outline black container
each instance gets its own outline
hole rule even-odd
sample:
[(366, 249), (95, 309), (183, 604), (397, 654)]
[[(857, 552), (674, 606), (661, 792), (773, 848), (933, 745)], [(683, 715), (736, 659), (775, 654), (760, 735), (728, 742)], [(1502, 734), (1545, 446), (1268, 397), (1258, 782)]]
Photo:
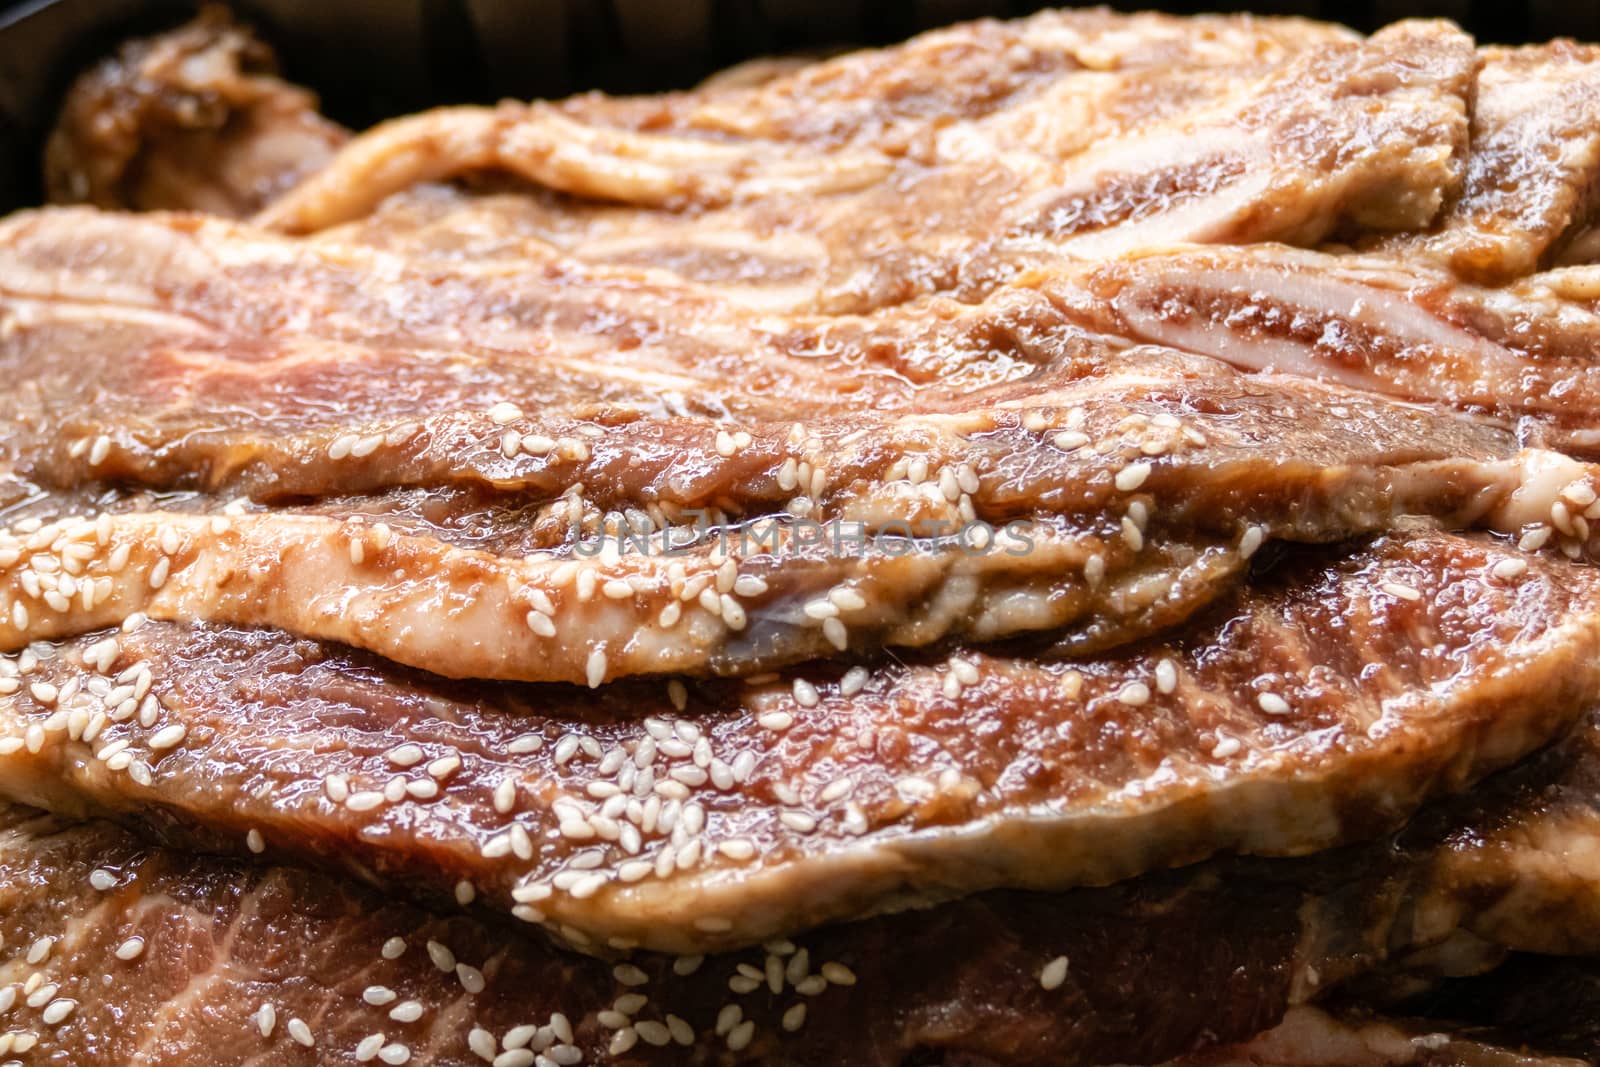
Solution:
[[(716, 69), (759, 55), (892, 42), (926, 28), (968, 18), (1019, 15), (1049, 5), (1025, 0), (238, 0), (230, 5), (277, 49), (289, 77), (320, 92), (326, 112), (353, 127), (366, 126), (380, 118), (443, 103), (557, 96), (585, 89), (636, 92), (687, 86)], [(38, 201), (41, 141), (71, 76), (125, 39), (175, 25), (194, 13), (196, 0), (0, 0), (0, 212)], [(1451, 17), (1486, 41), (1540, 40), (1559, 35), (1600, 40), (1600, 3), (1542, 0), (1363, 0), (1339, 3), (1310, 0), (1213, 0), (1113, 4), (1183, 13), (1240, 6), (1260, 12), (1316, 16), (1367, 29), (1410, 15)]]

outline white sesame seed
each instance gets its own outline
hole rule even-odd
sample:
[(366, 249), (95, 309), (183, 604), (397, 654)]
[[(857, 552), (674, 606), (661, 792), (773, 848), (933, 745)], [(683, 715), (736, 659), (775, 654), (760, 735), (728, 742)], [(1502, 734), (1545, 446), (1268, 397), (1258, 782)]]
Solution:
[(488, 410), (487, 415), (496, 425), (503, 426), (516, 421), (524, 417), (522, 410), (514, 404), (504, 401), (497, 403)]
[(1119, 471), (1115, 477), (1114, 482), (1117, 489), (1122, 492), (1131, 492), (1140, 487), (1147, 479), (1152, 469), (1151, 463), (1141, 461), (1128, 466)]
[(536, 1061), (536, 1054), (527, 1049), (516, 1049), (502, 1052), (492, 1060), (492, 1067), (533, 1067)]
[(360, 791), (350, 795), (344, 804), (348, 810), (356, 812), (364, 812), (373, 810), (385, 804), (385, 798), (383, 793), (379, 791)]
[(124, 962), (131, 961), (137, 958), (143, 953), (145, 946), (145, 940), (141, 937), (135, 936), (127, 939), (119, 945), (115, 952), (116, 957)]
[(1289, 703), (1281, 696), (1273, 692), (1263, 692), (1258, 695), (1257, 702), (1260, 709), (1265, 713), (1271, 715), (1287, 715), (1291, 710)]
[(755, 1026), (751, 1019), (740, 1023), (729, 1032), (726, 1041), (727, 1047), (732, 1051), (741, 1051), (749, 1045), (753, 1039)]
[(821, 975), (828, 983), (839, 986), (854, 986), (857, 980), (853, 971), (842, 963), (830, 961), (823, 964), (820, 970)]
[(598, 688), (605, 679), (607, 668), (607, 656), (603, 649), (597, 648), (590, 653), (586, 665), (586, 679), (590, 688)]
[(168, 726), (160, 730), (149, 739), (149, 747), (155, 751), (164, 751), (175, 747), (182, 742), (187, 733), (187, 727), (181, 723)]
[[(506, 1031), (501, 1040), (500, 1047), (508, 1050), (526, 1047), (539, 1036), (540, 1028), (531, 1024), (520, 1024)], [(546, 1026), (545, 1035), (541, 1040), (543, 1044), (547, 1044), (554, 1040), (553, 1033)]]
[(408, 1000), (400, 1003), (390, 1010), (388, 1014), (390, 1019), (398, 1022), (407, 1023), (415, 1022), (421, 1018), (424, 1013), (424, 1006), (417, 1000)]
[(516, 796), (516, 780), (509, 775), (502, 778), (494, 790), (493, 799), (493, 808), (502, 815), (511, 812), (515, 804)]
[(1494, 565), (1491, 572), (1493, 576), (1504, 581), (1512, 581), (1520, 577), (1528, 571), (1528, 565), (1524, 560), (1508, 558), (1501, 560)]
[(496, 1056), (497, 1045), (493, 1034), (489, 1031), (480, 1027), (474, 1027), (468, 1034), (468, 1045), (470, 1050), (481, 1059), (487, 1062), (492, 1062)]
[(361, 1040), (356, 1046), (354, 1055), (357, 1062), (368, 1062), (375, 1058), (385, 1042), (385, 1035), (381, 1033), (374, 1033)]
[(256, 1013), (256, 1020), (258, 1029), (262, 1037), (269, 1037), (275, 1028), (276, 1020), (276, 1009), (272, 1003), (262, 1003)]
[(809, 708), (817, 706), (821, 700), (814, 685), (805, 679), (798, 678), (793, 681), (793, 692), (796, 702), (803, 707)]
[(404, 1044), (395, 1043), (384, 1046), (377, 1054), (380, 1061), (392, 1067), (398, 1067), (409, 1062), (412, 1055), (410, 1048)]
[(1237, 738), (1225, 737), (1220, 739), (1212, 749), (1212, 757), (1219, 759), (1225, 759), (1237, 754), (1242, 750), (1242, 744)]
[(462, 761), (459, 755), (453, 753), (434, 760), (427, 765), (426, 770), (430, 777), (437, 779), (448, 777), (461, 769)]
[(1158, 691), (1163, 694), (1171, 694), (1176, 688), (1178, 677), (1176, 662), (1170, 658), (1164, 658), (1157, 663), (1155, 673)]
[(117, 877), (111, 872), (104, 869), (95, 869), (90, 873), (89, 882), (95, 890), (105, 892), (117, 886)]
[(1040, 976), (1040, 985), (1047, 991), (1056, 990), (1064, 984), (1068, 973), (1069, 959), (1065, 956), (1058, 956), (1047, 963), (1042, 970)]
[(365, 988), (361, 998), (368, 1004), (374, 1006), (383, 1006), (391, 1003), (397, 999), (397, 994), (387, 987), (379, 985), (373, 985)]
[(793, 1005), (782, 1016), (781, 1025), (783, 1030), (787, 1032), (797, 1032), (804, 1024), (807, 1012), (807, 1005), (802, 1002)]
[(264, 852), (266, 847), (264, 838), (259, 829), (252, 828), (247, 832), (246, 839), (247, 848), (254, 854), (260, 854)]
[(304, 1047), (312, 1047), (315, 1043), (313, 1035), (308, 1024), (298, 1017), (290, 1018), (287, 1024), (287, 1030), (293, 1040)]
[(53, 1026), (63, 1022), (77, 1008), (77, 1001), (67, 998), (61, 998), (51, 1001), (44, 1009), (40, 1018), (46, 1025)]
[(776, 732), (781, 732), (790, 728), (794, 722), (793, 714), (779, 710), (772, 710), (759, 715), (757, 721), (762, 728)]
[(1422, 594), (1415, 588), (1405, 584), (1390, 582), (1385, 582), (1380, 585), (1381, 590), (1391, 595), (1404, 600), (1415, 602), (1422, 600)]
[(1117, 691), (1116, 699), (1121, 703), (1130, 706), (1142, 706), (1149, 702), (1151, 695), (1149, 687), (1144, 682), (1128, 682)]
[(649, 981), (646, 973), (636, 966), (631, 964), (624, 963), (616, 966), (613, 970), (613, 976), (617, 982), (625, 986), (634, 987), (645, 984)]
[(466, 964), (458, 963), (455, 968), (455, 973), (462, 988), (467, 992), (474, 995), (482, 993), (487, 986), (483, 975), (479, 969)]
[(396, 936), (386, 940), (380, 951), (380, 955), (387, 960), (393, 960), (398, 958), (406, 952), (407, 944), (403, 938)]
[(431, 960), (437, 969), (448, 974), (454, 971), (456, 963), (456, 958), (449, 948), (434, 940), (429, 940), (426, 944), (426, 950)]

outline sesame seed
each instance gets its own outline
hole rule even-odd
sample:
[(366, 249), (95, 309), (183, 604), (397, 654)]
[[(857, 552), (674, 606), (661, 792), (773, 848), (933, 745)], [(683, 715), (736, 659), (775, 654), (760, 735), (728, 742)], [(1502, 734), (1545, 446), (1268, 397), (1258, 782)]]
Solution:
[(492, 1067), (533, 1067), (537, 1059), (536, 1054), (526, 1048), (504, 1051), (492, 1060)]
[(726, 1040), (727, 1047), (732, 1051), (741, 1051), (749, 1045), (753, 1039), (755, 1026), (753, 1020), (746, 1020), (733, 1028), (729, 1033)]
[(1143, 532), (1133, 518), (1124, 515), (1121, 524), (1122, 538), (1129, 549), (1134, 552), (1140, 552), (1144, 546), (1144, 537)]
[(638, 1041), (638, 1035), (632, 1027), (624, 1025), (615, 1032), (608, 1046), (608, 1053), (613, 1056), (618, 1056), (632, 1049)]
[(64, 1021), (77, 1008), (77, 1001), (67, 998), (52, 1000), (44, 1009), (41, 1016), (42, 1021), (47, 1025), (54, 1026)]
[(1383, 582), (1380, 587), (1383, 591), (1391, 595), (1404, 600), (1415, 602), (1422, 600), (1422, 594), (1415, 588), (1405, 584), (1390, 582)]
[(781, 1026), (784, 1031), (792, 1033), (798, 1031), (804, 1024), (807, 1012), (807, 1005), (802, 1002), (791, 1006), (784, 1014), (781, 1021)]
[(1528, 571), (1528, 565), (1524, 560), (1507, 558), (1497, 562), (1492, 569), (1493, 576), (1504, 581), (1512, 581), (1520, 577)]
[(502, 778), (494, 790), (493, 799), (493, 808), (502, 815), (511, 812), (515, 804), (516, 794), (516, 780), (509, 775)]
[(796, 702), (807, 708), (816, 707), (820, 701), (819, 695), (814, 685), (805, 679), (796, 678), (793, 683), (793, 692)]
[(607, 669), (607, 656), (603, 649), (597, 648), (590, 653), (586, 665), (586, 679), (590, 688), (597, 688), (604, 682)]
[(295, 1017), (290, 1019), (287, 1024), (287, 1030), (293, 1040), (304, 1047), (312, 1047), (315, 1043), (313, 1035), (308, 1024), (299, 1018)]
[(617, 982), (625, 986), (633, 987), (645, 984), (649, 981), (647, 974), (635, 965), (624, 963), (616, 966), (613, 970), (613, 976)]
[(246, 839), (247, 848), (254, 854), (260, 854), (264, 852), (266, 847), (264, 838), (259, 829), (252, 828), (247, 832)]
[(817, 825), (817, 820), (813, 817), (802, 812), (792, 811), (784, 811), (779, 816), (780, 822), (787, 827), (800, 833), (809, 833), (815, 830)]
[(380, 951), (380, 955), (387, 960), (393, 960), (398, 958), (406, 952), (407, 944), (403, 938), (396, 936), (386, 940)]
[(489, 1031), (480, 1027), (475, 1027), (468, 1033), (468, 1045), (470, 1050), (482, 1060), (492, 1063), (496, 1055), (497, 1045), (493, 1034)]
[(1129, 682), (1121, 687), (1115, 697), (1120, 703), (1130, 706), (1141, 706), (1147, 704), (1151, 697), (1150, 689), (1144, 682)]
[(1119, 471), (1115, 477), (1114, 482), (1117, 489), (1122, 492), (1130, 492), (1140, 487), (1146, 481), (1153, 467), (1150, 463), (1141, 461), (1128, 466)]
[(409, 768), (423, 761), (425, 754), (419, 745), (408, 743), (397, 747), (386, 754), (388, 761), (398, 767)]
[(1052, 991), (1061, 987), (1065, 982), (1068, 972), (1069, 962), (1067, 956), (1058, 956), (1047, 963), (1042, 970), (1040, 976), (1040, 985), (1047, 991)]
[(855, 985), (857, 980), (853, 971), (842, 963), (831, 961), (823, 964), (820, 970), (822, 977), (831, 984), (846, 987)]
[(431, 960), (438, 970), (448, 974), (454, 971), (456, 963), (455, 957), (449, 948), (434, 940), (429, 940), (426, 944), (426, 950)]
[(89, 876), (89, 882), (95, 890), (104, 892), (114, 888), (117, 883), (117, 877), (111, 872), (104, 869), (94, 869)]
[(354, 1055), (357, 1062), (368, 1062), (375, 1058), (385, 1042), (385, 1036), (382, 1032), (372, 1034), (357, 1043)]
[(384, 793), (377, 791), (360, 791), (350, 795), (345, 803), (348, 810), (355, 812), (364, 812), (373, 810), (381, 806), (385, 803)]
[(1259, 708), (1265, 713), (1271, 715), (1287, 715), (1291, 710), (1289, 703), (1281, 696), (1272, 692), (1263, 692), (1256, 697)]
[(125, 962), (138, 958), (143, 952), (145, 947), (145, 941), (142, 937), (134, 936), (121, 943), (115, 951), (116, 958)]
[(1237, 738), (1225, 737), (1218, 741), (1212, 750), (1212, 757), (1219, 759), (1225, 759), (1237, 754), (1242, 750), (1242, 744)]
[(256, 1020), (258, 1029), (262, 1037), (269, 1037), (275, 1028), (276, 1020), (276, 1008), (270, 1003), (262, 1003), (256, 1013)]
[(762, 728), (777, 732), (781, 732), (791, 727), (794, 722), (794, 717), (789, 713), (779, 710), (774, 710), (759, 715), (757, 721)]
[(387, 987), (379, 985), (372, 985), (364, 989), (362, 997), (367, 1004), (374, 1006), (383, 1006), (393, 1002), (397, 999), (397, 994)]
[(1175, 661), (1170, 658), (1164, 658), (1157, 663), (1155, 673), (1158, 692), (1165, 694), (1170, 694), (1175, 690), (1178, 679), (1177, 667)]
[(455, 898), (459, 906), (466, 907), (476, 899), (476, 889), (471, 881), (463, 879), (457, 882), (454, 891)]
[(522, 410), (515, 405), (508, 402), (499, 402), (490, 408), (487, 413), (488, 417), (497, 425), (503, 426), (516, 421), (524, 417)]
[(405, 1045), (396, 1043), (384, 1046), (378, 1053), (378, 1058), (384, 1063), (395, 1067), (408, 1063), (412, 1055), (410, 1048)]
[(1242, 557), (1248, 559), (1258, 550), (1264, 542), (1266, 534), (1265, 528), (1258, 525), (1252, 525), (1247, 528), (1241, 538), (1239, 546), (1239, 550)]
[(455, 968), (455, 973), (462, 988), (467, 992), (474, 995), (482, 993), (487, 986), (483, 975), (479, 969), (466, 964), (458, 963)]

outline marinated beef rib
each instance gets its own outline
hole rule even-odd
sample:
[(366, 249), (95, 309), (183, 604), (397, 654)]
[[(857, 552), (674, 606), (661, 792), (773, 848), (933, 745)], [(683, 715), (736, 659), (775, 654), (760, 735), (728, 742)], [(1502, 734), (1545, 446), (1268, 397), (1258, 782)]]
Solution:
[[(314, 872), (171, 852), (104, 823), (77, 824), (17, 807), (0, 811), (0, 934), (16, 954), (4, 974), (6, 1052), (85, 1062), (344, 1064), (382, 1049), (450, 1067), (519, 1048), (620, 1064), (678, 1061), (883, 1067), (932, 1062), (999, 1065), (1145, 1063), (1177, 1056), (1183, 1067), (1236, 1063), (1331, 1067), (1455, 1063), (1447, 1056), (1488, 1055), (1511, 1034), (1557, 1055), (1593, 1056), (1594, 967), (1584, 962), (1516, 961), (1487, 978), (1444, 983), (1407, 1013), (1435, 1021), (1386, 1023), (1305, 1005), (1448, 935), (1447, 925), (1415, 922), (1442, 903), (1454, 918), (1509, 905), (1451, 878), (1450, 858), (1480, 847), (1494, 855), (1501, 827), (1495, 798), (1537, 823), (1539, 792), (1554, 786), (1559, 814), (1600, 816), (1600, 721), (1592, 717), (1538, 765), (1524, 765), (1486, 784), (1477, 815), (1439, 806), (1402, 837), (1292, 861), (1225, 861), (1110, 886), (1055, 894), (995, 893), (811, 932), (744, 952), (703, 958), (632, 954), (622, 963), (561, 954), (492, 918), (443, 917)], [(1575, 913), (1546, 913), (1573, 936), (1566, 951), (1594, 951), (1596, 924)], [(1452, 1018), (1504, 1027), (1499, 1033), (1461, 1032)], [(1553, 1061), (1511, 1058), (1467, 1061), (1525, 1067)]]
[(1594, 575), (1590, 568), (1417, 528), (1342, 560), (1251, 589), (1173, 638), (1071, 664), (966, 652), (949, 659), (681, 686), (610, 685), (593, 695), (567, 688), (462, 688), (278, 633), (149, 625), (7, 659), (0, 786), (10, 798), (58, 811), (115, 813), (137, 824), (187, 828), (208, 846), (239, 847), (250, 835), (286, 859), (353, 865), (386, 881), (446, 895), (463, 880), (488, 904), (551, 927), (582, 948), (621, 942), (681, 952), (743, 944), (889, 905), (1000, 886), (1054, 887), (1105, 882), (1224, 850), (1294, 855), (1385, 830), (1430, 796), (1450, 792), (1544, 744), (1599, 694)]
[[(821, 149), (807, 140), (756, 138), (617, 128), (553, 105), (441, 110), (387, 124), (351, 142), (330, 164), (269, 207), (259, 220), (291, 232), (317, 231), (367, 215), (385, 198), (417, 184), (479, 172), (509, 172), (543, 188), (587, 199), (653, 209), (713, 209), (692, 224), (708, 233), (767, 232), (766, 248), (822, 243), (827, 262), (811, 264), (823, 285), (801, 299), (823, 309), (860, 310), (959, 285), (964, 274), (990, 286), (1039, 256), (1100, 255), (1179, 240), (1240, 243), (1269, 240), (1315, 243), (1344, 230), (1410, 230), (1427, 226), (1460, 183), (1475, 57), (1469, 39), (1441, 23), (1398, 24), (1366, 41), (1328, 43), (1264, 68), (1257, 58), (1241, 68), (1200, 68), (1199, 76), (1136, 69), (1127, 75), (1067, 71), (1049, 91), (1029, 94), (1014, 106), (928, 133), (921, 152), (852, 138)], [(654, 210), (623, 223), (664, 247)], [(793, 239), (775, 243), (771, 226), (777, 221)], [(1133, 79), (1124, 99), (1116, 101), (1118, 78)], [(752, 92), (781, 98), (781, 82)], [(870, 95), (851, 110), (882, 106)], [(1113, 107), (1099, 106), (1112, 80)], [(1062, 114), (1083, 114), (1086, 122), (1062, 122)]]
[(1363, 247), (1385, 251), (1411, 265), (1420, 257), (1435, 260), (1461, 278), (1482, 284), (1500, 284), (1526, 276), (1563, 259), (1588, 257), (1586, 234), (1596, 218), (1595, 192), (1600, 185), (1600, 134), (1593, 119), (1600, 110), (1600, 49), (1563, 40), (1531, 48), (1481, 48), (1464, 182), (1458, 194), (1426, 234), (1385, 236), (1360, 242)]
[(229, 21), (222, 7), (210, 7), (193, 23), (169, 34), (130, 43), (77, 81), (46, 149), (46, 186), (52, 203), (90, 203), (103, 208), (180, 209), (243, 217), (260, 209), (305, 176), (326, 165), (348, 134), (318, 114), (315, 96), (276, 77), (271, 51)]
[(1508, 423), (1528, 419), (1536, 441), (1586, 456), (1600, 448), (1600, 374), (1593, 356), (1600, 329), (1600, 276), (1593, 267), (1571, 267), (1533, 275), (1502, 288), (1482, 288), (1406, 259), (1339, 255), (1262, 246), (1245, 249), (1182, 249), (1089, 264), (1069, 280), (1049, 284), (1069, 318), (1131, 344), (1156, 343), (1223, 359), (1238, 367), (1320, 378), (1394, 397), (1486, 414)]
[[(972, 1054), (1006, 1066), (1153, 1062), (1207, 1041), (1244, 1039), (1279, 1018), (1291, 973), (1322, 961), (1296, 950), (1307, 937), (1295, 912), (1310, 891), (1291, 884), (1228, 885), (1213, 876), (1065, 894), (997, 894), (827, 930), (730, 957), (637, 957), (619, 964), (560, 953), (494, 921), (437, 917), (352, 883), (300, 870), (192, 856), (148, 844), (104, 823), (70, 826), (57, 818), (13, 808), (0, 812), (0, 930), (13, 957), (0, 975), (0, 997), (10, 1001), (0, 1051), (39, 1062), (282, 1065), (424, 1062), (441, 1067), (529, 1063), (534, 1050), (559, 1063), (658, 1064), (678, 1062), (892, 1067)], [(1345, 916), (1351, 925), (1388, 922), (1381, 907)], [(1191, 995), (1173, 1003), (1164, 990), (1179, 979), (1193, 984)], [(1044, 989), (1039, 978), (1064, 954), (1066, 972)]]
[[(1067, 323), (1047, 292), (1008, 287), (974, 308), (933, 301), (865, 318), (769, 321), (710, 297), (614, 268), (420, 266), (382, 252), (303, 244), (224, 223), (51, 212), (11, 222), (0, 367), (17, 386), (0, 399), (13, 431), (0, 444), (0, 460), (45, 492), (27, 514), (66, 523), (9, 539), (0, 577), (0, 643), (85, 633), (133, 614), (266, 626), (347, 643), (447, 676), (596, 683), (635, 674), (759, 671), (846, 649), (1057, 631), (1074, 649), (1101, 647), (1177, 621), (1221, 592), (1263, 539), (1330, 541), (1387, 528), (1407, 513), (1510, 530), (1547, 517), (1562, 486), (1581, 494), (1588, 470), (1550, 455), (1516, 453), (1510, 434), (1491, 426), (1288, 378), (1243, 377), (1214, 362), (1151, 349), (1120, 354)], [(844, 523), (868, 548), (789, 550), (796, 520)], [(74, 557), (70, 594), (46, 585), (29, 559), (64, 534)], [(197, 501), (85, 500), (104, 482), (210, 494)], [(601, 533), (643, 525), (655, 552), (585, 556)], [(975, 554), (950, 540), (979, 521), (1026, 536)], [(221, 515), (222, 500), (243, 491), (274, 507), (265, 513)], [(668, 559), (662, 538), (683, 549), (699, 509), (714, 535)], [(456, 488), (407, 516), (412, 490)], [(943, 537), (908, 554), (908, 533)], [(858, 389), (841, 398), (835, 374), (849, 374)], [(387, 279), (381, 300), (367, 290), (374, 274)]]

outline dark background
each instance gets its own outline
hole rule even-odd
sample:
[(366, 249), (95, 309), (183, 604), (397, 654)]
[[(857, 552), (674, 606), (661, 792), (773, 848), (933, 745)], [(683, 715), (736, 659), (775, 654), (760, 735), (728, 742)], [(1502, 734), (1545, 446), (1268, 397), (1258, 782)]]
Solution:
[[(889, 43), (929, 27), (971, 17), (1020, 15), (1048, 5), (1024, 0), (237, 0), (231, 5), (276, 45), (290, 78), (318, 90), (328, 113), (353, 127), (434, 104), (562, 95), (591, 87), (626, 92), (687, 86), (715, 69), (762, 54)], [(36, 200), (39, 142), (70, 75), (129, 36), (171, 26), (195, 10), (190, 0), (0, 0), (0, 212)], [(1125, 9), (1158, 8), (1176, 13), (1235, 8), (1329, 19), (1367, 30), (1408, 15), (1453, 18), (1486, 42), (1521, 42), (1565, 35), (1600, 41), (1600, 0), (1359, 0), (1332, 4), (1314, 0), (1216, 0), (1201, 2), (1113, 3)]]

